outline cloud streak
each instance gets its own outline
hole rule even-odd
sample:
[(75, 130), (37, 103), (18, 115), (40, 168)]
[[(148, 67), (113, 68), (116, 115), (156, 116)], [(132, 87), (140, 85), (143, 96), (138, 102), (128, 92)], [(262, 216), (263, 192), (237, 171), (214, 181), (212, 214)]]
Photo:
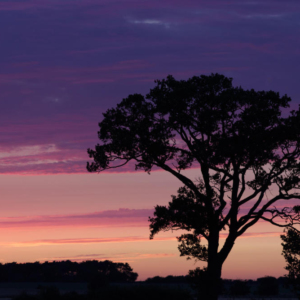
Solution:
[(109, 210), (85, 214), (55, 215), (45, 215), (29, 217), (18, 217), (0, 218), (0, 228), (33, 228), (37, 229), (43, 227), (56, 227), (60, 226), (69, 227), (104, 227), (108, 226), (113, 227), (122, 227), (126, 226), (131, 227), (143, 227), (148, 226), (148, 217), (153, 214), (153, 209), (130, 209), (122, 208), (118, 210)]
[[(53, 245), (60, 246), (58, 245), (75, 244), (99, 244), (106, 243), (104, 244), (111, 243), (138, 243), (151, 242), (156, 241), (154, 242), (169, 241), (177, 241), (176, 237), (172, 236), (164, 237), (155, 237), (152, 241), (148, 237), (136, 236), (126, 236), (128, 237), (104, 238), (85, 238), (63, 239), (45, 239), (30, 241), (26, 241), (14, 243), (4, 243), (3, 245), (11, 247), (32, 247)], [(258, 238), (275, 237), (279, 237), (283, 232), (252, 232), (250, 233), (244, 233), (240, 238)], [(228, 234), (224, 233), (220, 233), (220, 239), (226, 239)]]
[[(151, 242), (151, 240), (147, 237), (131, 236), (133, 237), (111, 238), (88, 238), (66, 239), (50, 239), (31, 241), (27, 241), (18, 243), (14, 243), (6, 244), (7, 246), (18, 247), (29, 247), (49, 245), (55, 245), (78, 244), (91, 244), (114, 243), (120, 243), (143, 242)], [(165, 237), (163, 238), (156, 238), (155, 241), (163, 241), (176, 240), (176, 238), (174, 237)]]
[[(81, 227), (134, 227), (149, 227), (148, 217), (153, 216), (154, 209), (137, 209), (121, 208), (117, 210), (106, 210), (89, 213), (77, 214), (46, 215), (11, 217), (4, 217), (0, 218), (0, 228), (4, 228), (8, 229), (19, 228), (37, 229), (45, 227), (68, 227), (72, 228)], [(242, 208), (239, 214), (239, 217), (248, 213), (249, 208)], [(284, 207), (284, 203), (280, 203), (276, 206), (279, 209)], [(251, 236), (251, 233), (245, 233), (242, 237)], [(226, 234), (221, 233), (222, 239)], [(258, 222), (266, 222), (262, 220)]]

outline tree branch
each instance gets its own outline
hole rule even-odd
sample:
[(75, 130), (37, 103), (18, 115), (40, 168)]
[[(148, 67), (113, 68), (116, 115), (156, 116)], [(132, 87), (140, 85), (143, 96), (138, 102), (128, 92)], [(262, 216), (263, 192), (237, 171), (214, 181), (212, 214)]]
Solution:
[[(239, 236), (244, 233), (247, 229), (256, 223), (263, 215), (271, 205), (280, 200), (289, 200), (294, 198), (299, 199), (300, 199), (300, 195), (298, 194), (293, 194), (291, 195), (278, 195), (272, 199), (267, 202), (257, 213), (254, 213), (255, 215), (252, 214), (251, 219), (253, 216), (253, 220), (246, 224), (239, 230), (238, 234)], [(250, 219), (249, 217), (248, 221)], [(240, 225), (243, 226), (243, 225), (244, 224)]]

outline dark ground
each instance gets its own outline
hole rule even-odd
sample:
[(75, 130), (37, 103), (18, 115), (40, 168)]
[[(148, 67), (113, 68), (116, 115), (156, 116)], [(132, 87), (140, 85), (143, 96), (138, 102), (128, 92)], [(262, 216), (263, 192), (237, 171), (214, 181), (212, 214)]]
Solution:
[[(30, 295), (38, 295), (41, 291), (41, 287), (55, 287), (59, 290), (60, 294), (64, 294), (72, 292), (75, 292), (82, 295), (88, 293), (88, 283), (32, 283), (34, 282), (28, 283), (22, 282), (18, 283), (2, 282), (0, 285), (0, 300), (10, 299), (19, 295), (23, 293)], [(112, 290), (117, 289), (135, 289), (137, 288), (141, 290), (146, 289), (164, 289), (172, 291), (177, 290), (189, 290), (193, 295), (193, 291), (189, 284), (181, 283), (161, 283), (157, 284), (153, 283), (135, 282), (137, 283), (128, 283), (110, 284), (110, 287)], [(261, 296), (255, 295), (255, 291), (256, 287), (255, 283), (250, 285), (251, 294), (244, 296), (240, 296), (232, 297), (234, 296), (224, 295), (220, 296), (220, 299), (247, 299), (251, 300), (258, 299), (296, 299), (293, 295), (292, 291), (282, 285), (279, 286), (279, 295), (275, 296)], [(229, 283), (225, 283), (225, 289), (229, 287)]]

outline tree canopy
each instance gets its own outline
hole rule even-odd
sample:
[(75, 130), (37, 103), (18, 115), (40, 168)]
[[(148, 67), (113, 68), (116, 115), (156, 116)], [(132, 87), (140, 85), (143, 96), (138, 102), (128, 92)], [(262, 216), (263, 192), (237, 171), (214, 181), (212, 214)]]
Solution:
[[(283, 249), (282, 254), (285, 259), (287, 264), (285, 268), (288, 272), (287, 276), (289, 281), (298, 297), (300, 297), (300, 235), (299, 230), (294, 228), (290, 228), (285, 231), (281, 236)], [(299, 209), (300, 207), (295, 208)]]
[[(96, 145), (94, 149), (88, 149), (88, 155), (94, 160), (86, 165), (89, 172), (99, 172), (124, 166), (133, 161), (137, 170), (143, 170), (149, 173), (156, 168), (162, 169), (172, 174), (183, 184), (168, 206), (157, 206), (150, 225), (151, 238), (161, 230), (183, 229), (191, 232), (179, 237), (181, 254), (209, 262), (206, 270), (210, 283), (221, 276), (222, 265), (230, 252), (236, 239), (261, 219), (280, 227), (291, 227), (299, 222), (299, 212), (288, 205), (282, 208), (274, 208), (275, 202), (300, 198), (300, 165), (299, 161), (300, 151), (300, 110), (288, 112), (290, 99), (287, 95), (280, 96), (278, 92), (247, 90), (232, 85), (232, 79), (219, 74), (212, 74), (208, 76), (196, 76), (186, 80), (176, 80), (171, 75), (164, 79), (155, 81), (156, 85), (146, 96), (138, 94), (130, 95), (115, 107), (103, 114), (104, 118), (99, 124), (100, 130), (98, 134), (101, 143)], [(227, 229), (228, 235), (223, 246), (219, 250), (219, 232)], [(184, 170), (195, 167), (199, 172), (199, 178), (190, 178)], [(210, 294), (202, 299), (216, 299), (216, 294)], [(200, 245), (200, 238), (207, 240), (207, 245)]]

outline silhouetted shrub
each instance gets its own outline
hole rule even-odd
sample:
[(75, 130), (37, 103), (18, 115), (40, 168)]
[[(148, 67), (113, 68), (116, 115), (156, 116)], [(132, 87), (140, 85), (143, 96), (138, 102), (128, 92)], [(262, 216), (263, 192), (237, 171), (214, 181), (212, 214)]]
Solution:
[(250, 292), (250, 287), (248, 285), (247, 281), (239, 280), (234, 280), (232, 284), (229, 289), (229, 294), (233, 296), (241, 296), (248, 295)]
[(104, 287), (106, 287), (108, 286), (110, 282), (108, 277), (103, 274), (97, 274), (89, 281), (88, 286), (88, 290), (91, 292), (93, 292), (98, 290)]
[(199, 289), (199, 288), (201, 289), (202, 284), (205, 284), (206, 272), (206, 268), (200, 269), (202, 268), (197, 267), (197, 268), (193, 270), (189, 270), (188, 276), (188, 280), (191, 285), (195, 288)]
[(259, 295), (264, 295), (262, 296), (271, 295), (278, 295), (279, 289), (279, 285), (277, 280), (275, 277), (267, 276), (266, 277), (258, 278), (257, 281), (258, 284), (256, 293)]

